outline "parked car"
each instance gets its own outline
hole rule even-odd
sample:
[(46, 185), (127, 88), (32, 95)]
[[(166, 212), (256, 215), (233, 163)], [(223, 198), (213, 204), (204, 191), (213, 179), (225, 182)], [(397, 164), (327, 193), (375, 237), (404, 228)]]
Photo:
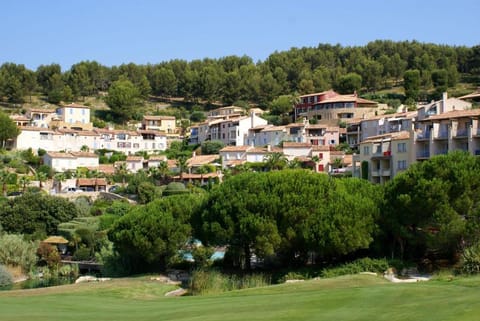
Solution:
[(82, 190), (78, 189), (75, 187), (66, 187), (68, 188), (64, 189), (64, 192), (67, 193), (75, 193), (82, 192)]
[(109, 187), (108, 192), (113, 193), (114, 193), (118, 190), (120, 186), (116, 185), (112, 185), (114, 186)]

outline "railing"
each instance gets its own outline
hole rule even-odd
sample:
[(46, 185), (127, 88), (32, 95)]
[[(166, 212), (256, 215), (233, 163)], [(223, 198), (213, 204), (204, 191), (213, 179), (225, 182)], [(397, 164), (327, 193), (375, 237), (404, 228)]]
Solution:
[(391, 176), (391, 172), (388, 168), (388, 170), (383, 170), (382, 172), (382, 176)]
[(379, 171), (377, 170), (372, 170), (371, 174), (373, 177), (377, 177), (380, 176)]
[(430, 152), (428, 151), (419, 151), (421, 152), (417, 152), (417, 158), (429, 158), (430, 156)]
[(430, 134), (431, 132), (429, 131), (425, 131), (427, 132), (417, 134), (417, 139), (428, 139), (430, 138)]
[(438, 134), (439, 135), (435, 138), (441, 139), (445, 139), (448, 138), (448, 131), (440, 131)]
[(467, 136), (468, 132), (467, 129), (458, 129), (456, 133), (456, 137), (463, 136)]

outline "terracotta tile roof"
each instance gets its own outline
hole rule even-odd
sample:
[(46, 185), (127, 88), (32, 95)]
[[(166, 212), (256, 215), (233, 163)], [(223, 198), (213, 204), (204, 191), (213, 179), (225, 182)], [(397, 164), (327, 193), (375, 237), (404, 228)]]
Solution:
[(145, 120), (174, 120), (177, 119), (173, 116), (160, 116), (148, 115), (144, 115), (143, 118)]
[(10, 115), (9, 118), (15, 121), (30, 121), (30, 118), (28, 118), (24, 115)]
[(344, 154), (344, 152), (343, 151), (339, 151), (333, 150), (334, 151), (330, 151), (330, 155), (333, 156), (343, 156)]
[(267, 127), (262, 130), (262, 132), (278, 131), (282, 131), (285, 130), (286, 127), (284, 126), (269, 126), (271, 127)]
[(225, 165), (231, 167), (232, 167), (246, 163), (246, 160), (242, 160), (240, 159), (238, 160), (229, 160), (225, 162)]
[(241, 146), (226, 146), (219, 151), (222, 152), (245, 152), (253, 147), (249, 146), (250, 145), (243, 145)]
[(53, 158), (74, 158), (76, 157), (69, 153), (53, 152), (47, 152), (46, 154)]
[(19, 128), (21, 131), (39, 131), (43, 132), (54, 133), (54, 131), (52, 129), (39, 127), (29, 126), (26, 126)]
[(278, 153), (283, 153), (283, 149), (281, 148), (275, 147), (271, 147), (271, 149), (269, 152), (268, 148), (259, 147), (255, 147), (253, 148), (248, 150), (247, 153), (248, 154), (259, 154)]
[(90, 109), (90, 107), (74, 103), (70, 103), (72, 104), (64, 105), (60, 106), (60, 108), (77, 108)]
[(99, 164), (98, 167), (86, 167), (90, 170), (96, 170), (105, 174), (110, 175), (115, 173), (115, 166), (112, 164)]
[(292, 123), (285, 126), (285, 127), (289, 128), (294, 127), (305, 127), (305, 124), (302, 122), (298, 123)]
[(336, 93), (332, 90), (330, 90), (326, 91), (320, 92), (309, 94), (299, 96), (300, 98), (304, 98), (307, 97), (323, 95), (329, 93)]
[(31, 113), (56, 113), (56, 110), (54, 109), (45, 109), (33, 108), (28, 111)]
[(456, 118), (469, 117), (476, 117), (480, 116), (480, 109), (473, 109), (471, 110), (458, 110), (447, 112), (442, 114), (436, 115), (431, 116), (421, 121), (437, 120), (440, 120)]
[(79, 151), (81, 152), (73, 152), (69, 153), (76, 157), (91, 158), (98, 158), (98, 155), (94, 153), (87, 152), (83, 152)]
[[(219, 177), (219, 174), (215, 173), (197, 174), (182, 173), (184, 174), (182, 176), (184, 180), (187, 179), (202, 179), (214, 178)], [(180, 179), (180, 175), (172, 177), (175, 179)]]
[(361, 142), (361, 144), (363, 143), (367, 143), (384, 140), (398, 140), (407, 139), (410, 137), (410, 133), (407, 131), (401, 131), (399, 132), (387, 133), (385, 134), (373, 136), (369, 137)]
[(158, 136), (164, 136), (165, 134), (165, 132), (164, 131), (154, 130), (138, 130), (137, 133), (140, 134), (148, 134)]
[(285, 141), (284, 143), (283, 141), (283, 148), (309, 148), (313, 146), (309, 143), (297, 142), (289, 142)]
[(221, 157), (217, 154), (215, 155), (200, 155), (190, 158), (187, 162), (188, 166), (199, 166), (207, 164), (209, 164), (220, 158)]
[(148, 161), (166, 161), (167, 159), (168, 158), (164, 155), (153, 155), (149, 157)]
[(78, 178), (77, 181), (77, 186), (106, 186), (107, 184), (107, 182), (105, 178)]
[(319, 151), (323, 152), (330, 151), (330, 147), (326, 145), (313, 145), (312, 147), (312, 151)]
[(135, 162), (142, 161), (144, 160), (142, 156), (127, 156), (126, 161), (129, 162)]

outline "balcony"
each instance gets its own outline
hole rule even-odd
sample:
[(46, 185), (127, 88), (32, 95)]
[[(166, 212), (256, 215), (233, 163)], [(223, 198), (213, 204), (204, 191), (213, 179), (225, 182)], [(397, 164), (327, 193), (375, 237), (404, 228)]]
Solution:
[(468, 134), (468, 133), (467, 129), (458, 129), (456, 132), (454, 137), (457, 138), (466, 138)]
[(417, 159), (422, 158), (430, 158), (430, 152), (428, 151), (419, 151), (421, 152), (417, 152)]
[(372, 170), (371, 175), (373, 177), (378, 177), (380, 176), (380, 172), (377, 170)]
[(417, 134), (417, 140), (429, 140), (430, 138), (430, 134), (431, 132), (429, 131), (425, 131), (427, 132)]
[(387, 169), (383, 170), (382, 171), (382, 176), (391, 176), (391, 170)]
[(448, 137), (448, 131), (442, 130), (444, 131), (440, 131), (435, 139), (444, 140), (442, 139), (447, 139)]

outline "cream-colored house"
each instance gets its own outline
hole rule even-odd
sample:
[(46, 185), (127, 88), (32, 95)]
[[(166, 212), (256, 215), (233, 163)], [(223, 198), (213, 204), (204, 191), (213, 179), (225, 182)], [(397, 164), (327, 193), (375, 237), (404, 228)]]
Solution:
[(99, 157), (95, 153), (85, 152), (71, 152), (70, 154), (74, 156), (76, 158), (77, 166), (77, 167), (98, 168), (99, 164)]
[(142, 129), (147, 130), (151, 130), (162, 131), (168, 134), (176, 134), (176, 118), (173, 116), (155, 116), (147, 115), (143, 117), (142, 124)]
[[(415, 153), (413, 141), (413, 136), (410, 131), (403, 131), (399, 132), (389, 133), (383, 135), (373, 136), (365, 140), (360, 143), (360, 152), (359, 159), (360, 163), (366, 162), (368, 166), (361, 165), (361, 171), (366, 169), (367, 173), (360, 172), (362, 177), (368, 177), (369, 180), (374, 183), (384, 184), (389, 181), (400, 172), (405, 170), (415, 161), (414, 157)], [(356, 159), (353, 159), (354, 165)], [(354, 172), (357, 170), (354, 167)]]
[(56, 113), (58, 120), (53, 119), (50, 123), (50, 127), (63, 128), (67, 128), (81, 130), (92, 130), (93, 126), (90, 120), (90, 107), (72, 103), (71, 104), (62, 106), (56, 109)]
[(53, 152), (47, 152), (43, 157), (43, 162), (57, 172), (64, 172), (68, 170), (76, 170), (77, 166), (77, 160), (75, 156), (69, 153)]

